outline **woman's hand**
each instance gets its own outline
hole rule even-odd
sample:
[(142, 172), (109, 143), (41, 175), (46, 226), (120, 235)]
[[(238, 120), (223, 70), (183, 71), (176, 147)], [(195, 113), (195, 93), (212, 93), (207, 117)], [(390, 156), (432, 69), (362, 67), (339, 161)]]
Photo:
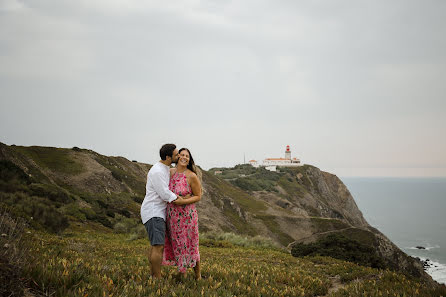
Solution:
[(172, 202), (173, 204), (178, 205), (183, 205), (188, 204), (183, 197), (179, 196), (178, 197), (178, 198)]

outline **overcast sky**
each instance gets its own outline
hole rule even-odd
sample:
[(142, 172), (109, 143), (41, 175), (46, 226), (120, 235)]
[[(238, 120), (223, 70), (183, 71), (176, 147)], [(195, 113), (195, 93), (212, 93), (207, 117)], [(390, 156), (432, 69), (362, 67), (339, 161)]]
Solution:
[(231, 166), (251, 159), (262, 160), (267, 157), (283, 157), (286, 144), (290, 145), (293, 157), (341, 176), (446, 176), (446, 1), (357, 1), (253, 1), (156, 1), (122, 0), (36, 1), (0, 0), (0, 141), (7, 144), (89, 148), (105, 155), (123, 156), (131, 160), (153, 163), (158, 160), (159, 147), (168, 141), (190, 148), (197, 164), (205, 168)]

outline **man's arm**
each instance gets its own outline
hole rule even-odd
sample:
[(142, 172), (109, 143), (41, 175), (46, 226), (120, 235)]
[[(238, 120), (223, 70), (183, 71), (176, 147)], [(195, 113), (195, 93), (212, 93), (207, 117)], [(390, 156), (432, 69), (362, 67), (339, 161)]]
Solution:
[(161, 198), (163, 200), (169, 203), (177, 199), (178, 197), (176, 194), (169, 190), (168, 185), (168, 179), (166, 180), (161, 172), (155, 172), (151, 177), (151, 182), (155, 191)]

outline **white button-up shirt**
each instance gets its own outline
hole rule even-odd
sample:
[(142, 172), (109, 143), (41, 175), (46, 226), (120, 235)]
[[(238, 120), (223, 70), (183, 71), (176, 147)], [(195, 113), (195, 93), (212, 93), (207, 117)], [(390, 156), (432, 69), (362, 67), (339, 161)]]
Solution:
[(162, 218), (166, 221), (166, 211), (167, 203), (174, 201), (178, 196), (168, 189), (170, 177), (170, 171), (168, 166), (160, 162), (158, 162), (152, 166), (147, 175), (146, 194), (141, 206), (141, 217), (143, 224), (153, 217), (158, 217)]

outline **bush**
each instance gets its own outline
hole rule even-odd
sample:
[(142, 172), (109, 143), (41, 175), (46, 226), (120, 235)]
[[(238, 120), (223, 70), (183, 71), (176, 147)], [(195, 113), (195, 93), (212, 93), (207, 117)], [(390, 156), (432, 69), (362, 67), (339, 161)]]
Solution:
[(237, 178), (239, 179), (231, 180), (231, 182), (232, 184), (246, 191), (261, 191), (262, 189), (257, 183), (252, 180), (248, 178)]
[(111, 222), (102, 214), (100, 214), (96, 216), (95, 221), (100, 223), (104, 226), (109, 228), (113, 228), (113, 226)]
[(24, 244), (23, 235), (27, 226), (25, 222), (22, 218), (16, 218), (7, 211), (5, 210), (0, 210), (0, 246), (2, 249), (0, 253), (0, 284), (0, 296), (23, 296), (24, 290), (24, 282), (21, 276), (23, 268), (27, 261), (28, 260), (26, 255), (27, 251)]
[(145, 227), (143, 224), (139, 224), (130, 231), (132, 232), (131, 235), (130, 233), (129, 240), (135, 240), (140, 239), (147, 238), (147, 232)]
[(113, 227), (113, 229), (116, 233), (127, 234), (129, 235), (129, 240), (133, 240), (137, 239), (146, 238), (147, 234), (146, 230), (144, 226), (139, 219), (121, 217), (121, 218)]
[(120, 209), (119, 208), (118, 213), (128, 218), (132, 217), (131, 216), (131, 214), (128, 210), (124, 209)]
[(39, 201), (33, 201), (30, 205), (30, 211), (31, 209), (30, 215), (38, 222), (48, 230), (54, 233), (60, 233), (68, 227), (69, 223), (67, 217), (61, 213), (56, 210), (53, 206), (49, 206)]
[(20, 181), (16, 179), (15, 179), (8, 181), (0, 180), (0, 192), (10, 193), (21, 192), (28, 192), (28, 186)]
[(48, 184), (38, 184), (34, 183), (29, 186), (30, 192), (31, 195), (35, 195), (36, 196), (49, 198), (51, 201), (66, 204), (72, 202), (73, 200), (67, 191), (62, 189), (57, 186)]
[(262, 237), (258, 235), (254, 237), (238, 235), (238, 234), (231, 233), (211, 232), (200, 234), (200, 244), (205, 246), (214, 247), (225, 247), (240, 246), (244, 247), (267, 248), (278, 249), (279, 247), (275, 242), (268, 238)]
[(330, 257), (356, 263), (360, 265), (376, 268), (385, 268), (385, 264), (382, 258), (378, 256), (377, 252), (372, 246), (364, 244), (356, 240), (347, 237), (341, 234), (331, 234), (313, 243), (307, 244), (297, 243), (292, 246), (291, 253), (294, 257), (315, 256), (317, 255)]
[(27, 185), (31, 183), (31, 178), (19, 167), (13, 163), (5, 160), (0, 160), (0, 191), (4, 192), (13, 193), (19, 191), (27, 192)]
[(80, 211), (85, 215), (88, 220), (92, 220), (96, 219), (96, 213), (93, 209), (89, 208), (80, 208)]
[(77, 204), (69, 204), (65, 209), (65, 213), (83, 222), (84, 222), (87, 220), (86, 215), (82, 212), (80, 210)]
[(130, 232), (138, 226), (136, 225), (142, 225), (140, 221), (138, 220), (129, 218), (121, 217), (121, 219), (115, 224), (113, 228), (116, 233), (132, 233)]
[(116, 223), (113, 227), (114, 231), (117, 233), (127, 233), (128, 229), (128, 228), (124, 222), (120, 222)]
[(12, 194), (0, 193), (0, 196), (2, 200), (2, 204), (11, 208), (11, 210), (19, 216), (23, 217), (35, 228), (43, 228), (53, 233), (59, 233), (66, 229), (69, 225), (67, 217), (55, 208), (48, 199), (36, 196), (30, 196), (25, 193), (14, 193)]
[(30, 177), (19, 167), (10, 161), (5, 160), (1, 160), (0, 163), (0, 180), (5, 181), (10, 181), (15, 179), (28, 184), (31, 182)]
[(123, 182), (124, 178), (124, 175), (120, 172), (122, 171), (112, 168), (111, 171), (112, 176), (117, 180), (121, 182)]
[(97, 203), (100, 207), (105, 209), (109, 208), (109, 205), (105, 202), (99, 199), (95, 201), (97, 202)]
[(142, 203), (145, 197), (143, 196), (132, 196), (133, 201), (134, 201), (139, 204), (143, 204)]

